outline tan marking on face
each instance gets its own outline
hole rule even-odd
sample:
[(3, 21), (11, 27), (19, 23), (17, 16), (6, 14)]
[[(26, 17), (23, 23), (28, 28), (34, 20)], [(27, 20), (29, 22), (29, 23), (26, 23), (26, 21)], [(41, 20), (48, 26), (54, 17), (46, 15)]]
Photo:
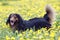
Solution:
[(10, 20), (14, 21), (18, 20), (18, 18), (14, 16), (15, 17), (11, 17)]
[(18, 20), (18, 18), (15, 19)]
[(13, 17), (11, 18), (9, 19), (11, 20), (15, 20), (15, 18)]

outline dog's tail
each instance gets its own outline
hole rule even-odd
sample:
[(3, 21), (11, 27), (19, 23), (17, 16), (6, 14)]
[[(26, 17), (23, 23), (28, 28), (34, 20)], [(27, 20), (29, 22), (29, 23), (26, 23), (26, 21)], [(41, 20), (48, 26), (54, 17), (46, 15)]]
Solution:
[(46, 15), (45, 13), (44, 17), (50, 24), (52, 24), (55, 19), (55, 12), (51, 6), (50, 5), (46, 5), (45, 9), (46, 11)]

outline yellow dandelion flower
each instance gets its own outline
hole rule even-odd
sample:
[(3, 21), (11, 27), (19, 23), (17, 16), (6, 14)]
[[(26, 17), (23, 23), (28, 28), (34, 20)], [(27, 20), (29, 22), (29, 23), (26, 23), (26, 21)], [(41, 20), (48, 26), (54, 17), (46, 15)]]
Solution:
[(29, 13), (26, 15), (30, 16), (33, 14)]
[(34, 31), (30, 30), (30, 34), (31, 33)]
[(60, 37), (58, 37), (58, 40), (60, 40)]
[(20, 36), (22, 36), (22, 34), (17, 35)]
[(50, 37), (54, 37), (55, 36), (55, 32), (51, 32), (50, 35)]
[(58, 26), (58, 29), (60, 29), (60, 26)]
[(28, 20), (28, 18), (23, 18), (26, 20)]
[(38, 29), (37, 34), (40, 34), (42, 32), (39, 30)]
[(20, 40), (24, 40), (25, 39), (21, 37)]
[(38, 17), (41, 17), (41, 14), (39, 14)]
[(11, 37), (11, 40), (15, 40), (15, 38), (13, 37)]
[(28, 37), (26, 40), (30, 40)]
[(6, 40), (10, 40), (10, 37), (6, 35)]
[(42, 18), (44, 16), (44, 12), (40, 14)]

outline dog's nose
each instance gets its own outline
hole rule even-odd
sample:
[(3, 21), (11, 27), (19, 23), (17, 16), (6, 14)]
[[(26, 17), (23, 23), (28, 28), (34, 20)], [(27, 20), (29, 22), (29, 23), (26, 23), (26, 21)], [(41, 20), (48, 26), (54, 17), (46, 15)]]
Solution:
[(9, 21), (12, 23), (13, 23), (13, 21)]

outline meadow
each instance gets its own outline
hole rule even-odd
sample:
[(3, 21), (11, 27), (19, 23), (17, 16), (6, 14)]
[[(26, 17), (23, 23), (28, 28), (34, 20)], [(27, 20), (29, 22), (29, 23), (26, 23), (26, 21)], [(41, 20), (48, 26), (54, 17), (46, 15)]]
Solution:
[[(0, 40), (60, 40), (60, 0), (0, 0)], [(16, 13), (21, 15), (23, 19), (28, 20), (35, 17), (43, 17), (45, 13), (46, 13), (44, 7), (48, 4), (52, 5), (52, 6), (54, 9), (56, 13), (56, 20), (55, 20), (53, 25), (52, 28), (51, 28), (48, 30), (45, 29), (47, 28), (42, 28), (42, 29), (35, 31), (31, 30), (33, 29), (29, 30), (27, 29), (26, 31), (18, 33), (17, 29), (15, 33), (12, 32), (12, 31), (9, 26), (10, 25), (6, 25), (6, 23), (8, 16), (12, 13)]]

